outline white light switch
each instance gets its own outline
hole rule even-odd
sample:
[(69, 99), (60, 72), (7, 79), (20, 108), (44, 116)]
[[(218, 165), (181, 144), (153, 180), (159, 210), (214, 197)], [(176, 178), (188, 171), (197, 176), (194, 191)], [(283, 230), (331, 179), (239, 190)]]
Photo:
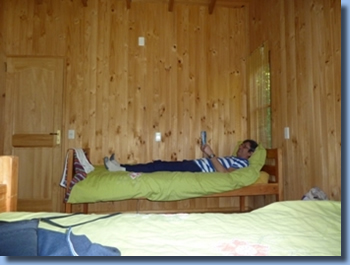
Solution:
[(75, 130), (68, 130), (68, 139), (74, 139), (75, 137)]
[(155, 140), (156, 142), (160, 142), (161, 140), (161, 133), (160, 132), (156, 132), (155, 135)]
[(289, 139), (290, 137), (289, 131), (289, 127), (285, 127), (284, 130), (284, 137), (285, 139)]
[(144, 46), (145, 44), (145, 38), (143, 37), (139, 37), (138, 40), (138, 45), (140, 46)]

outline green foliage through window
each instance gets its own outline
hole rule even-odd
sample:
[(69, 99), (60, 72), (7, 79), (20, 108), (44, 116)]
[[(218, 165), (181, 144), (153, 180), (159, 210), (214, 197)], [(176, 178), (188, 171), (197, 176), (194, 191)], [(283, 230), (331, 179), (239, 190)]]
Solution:
[(248, 133), (252, 139), (254, 139), (267, 148), (271, 148), (272, 144), (271, 121), (271, 101), (270, 78), (269, 56), (267, 44), (265, 43), (251, 54), (248, 59), (247, 69), (248, 87)]

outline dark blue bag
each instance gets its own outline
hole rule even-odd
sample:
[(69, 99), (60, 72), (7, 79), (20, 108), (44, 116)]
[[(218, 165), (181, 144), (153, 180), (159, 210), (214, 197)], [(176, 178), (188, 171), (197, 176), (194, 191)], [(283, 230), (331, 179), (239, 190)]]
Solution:
[[(53, 222), (51, 219), (64, 218), (69, 216), (60, 216), (56, 217), (12, 222), (0, 222), (0, 256), (120, 256), (121, 254), (117, 248), (105, 246), (96, 243), (92, 243), (85, 235), (81, 235), (77, 236), (72, 233), (72, 227), (85, 224), (102, 218), (106, 218), (110, 216), (105, 216), (86, 222), (66, 227)], [(39, 220), (43, 221), (62, 228), (67, 228), (66, 233), (62, 233), (40, 228), (38, 228)]]
[(20, 221), (8, 223), (9, 222), (0, 222), (0, 256), (38, 256), (38, 238), (37, 236), (38, 220), (32, 220), (30, 221)]

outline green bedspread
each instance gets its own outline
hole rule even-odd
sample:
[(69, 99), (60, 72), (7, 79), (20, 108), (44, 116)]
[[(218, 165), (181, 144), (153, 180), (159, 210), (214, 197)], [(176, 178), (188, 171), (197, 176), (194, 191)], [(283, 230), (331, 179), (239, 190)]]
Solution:
[[(118, 248), (123, 256), (181, 256), (216, 256), (221, 255), (232, 256), (341, 256), (341, 202), (331, 201), (286, 201), (274, 203), (249, 213), (229, 214), (210, 213), (202, 214), (122, 214), (72, 228), (75, 235), (86, 235), (92, 242)], [(36, 213), (15, 212), (11, 213), (0, 213), (0, 220), (13, 221), (44, 217), (67, 215), (62, 213)], [(95, 219), (106, 215), (84, 214), (55, 220), (58, 224), (71, 225)], [(40, 223), (40, 227), (64, 232), (64, 230), (45, 223)]]
[(110, 172), (102, 166), (95, 166), (95, 170), (88, 174), (87, 178), (74, 185), (68, 200), (69, 203), (79, 203), (122, 200), (136, 198), (146, 198), (153, 201), (170, 201), (190, 198), (237, 189), (250, 185), (257, 181), (261, 169), (266, 159), (266, 152), (265, 148), (259, 145), (249, 161), (250, 163), (249, 167), (240, 169), (230, 173), (202, 173), (180, 172), (164, 172), (144, 173), (135, 177), (131, 172)]

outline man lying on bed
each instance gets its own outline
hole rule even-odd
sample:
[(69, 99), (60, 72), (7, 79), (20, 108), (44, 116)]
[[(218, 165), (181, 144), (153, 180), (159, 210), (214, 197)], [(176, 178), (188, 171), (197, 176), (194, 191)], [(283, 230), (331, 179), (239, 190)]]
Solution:
[(106, 157), (104, 159), (104, 166), (110, 171), (146, 172), (166, 171), (199, 172), (220, 172), (225, 173), (233, 171), (240, 168), (246, 167), (250, 164), (248, 160), (255, 150), (258, 145), (254, 140), (246, 139), (239, 147), (237, 151), (236, 156), (216, 157), (210, 146), (206, 144), (201, 146), (201, 151), (205, 154), (205, 158), (196, 159), (194, 160), (172, 161), (163, 161), (159, 160), (144, 164), (132, 164), (134, 165), (121, 164), (114, 159), (114, 154), (112, 154), (110, 158)]

